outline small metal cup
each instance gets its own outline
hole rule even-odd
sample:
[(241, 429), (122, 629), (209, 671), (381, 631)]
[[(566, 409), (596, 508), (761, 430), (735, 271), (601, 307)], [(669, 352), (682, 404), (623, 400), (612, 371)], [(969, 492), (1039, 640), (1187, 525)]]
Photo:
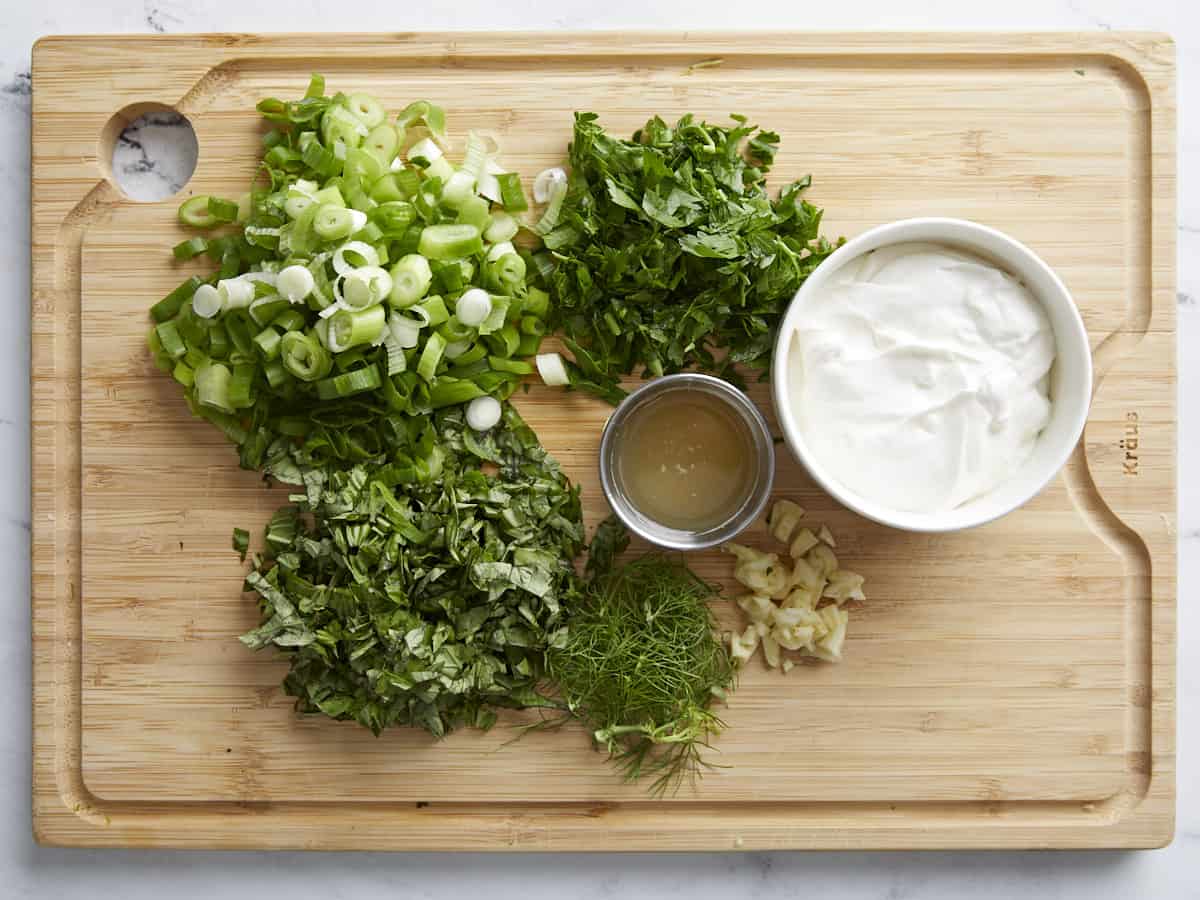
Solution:
[[(602, 489), (612, 510), (631, 532), (659, 546), (683, 551), (706, 549), (733, 539), (761, 515), (770, 497), (774, 474), (774, 442), (764, 417), (744, 393), (721, 379), (703, 374), (681, 373), (661, 377), (646, 383), (628, 396), (611, 415), (603, 430), (599, 458)], [(686, 392), (703, 394), (740, 416), (750, 432), (754, 446), (754, 477), (750, 489), (738, 507), (723, 523), (702, 531), (689, 531), (668, 527), (646, 516), (631, 503), (624, 488), (617, 465), (619, 447), (631, 414), (640, 407), (672, 392)]]

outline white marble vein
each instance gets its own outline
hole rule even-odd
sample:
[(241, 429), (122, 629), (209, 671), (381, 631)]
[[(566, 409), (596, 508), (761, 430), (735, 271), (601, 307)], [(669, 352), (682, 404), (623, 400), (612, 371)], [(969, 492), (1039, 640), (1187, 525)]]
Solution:
[[(1110, 29), (1171, 31), (1177, 41), (1179, 72), (1179, 180), (1180, 506), (1179, 800), (1177, 840), (1165, 851), (1142, 853), (706, 854), (700, 855), (534, 856), (331, 854), (237, 854), (62, 851), (35, 847), (29, 833), (29, 605), (29, 247), (28, 236), (30, 48), (37, 36), (55, 33), (310, 30), (729, 28), (729, 5), (721, 0), (649, 4), (641, 0), (537, 0), (513, 5), (474, 0), (424, 5), (371, 0), (336, 6), (314, 0), (116, 0), (102, 5), (80, 0), (45, 0), (32, 4), (9, 4), (0, 33), (0, 188), (6, 225), (0, 247), (0, 398), (0, 456), (11, 474), (0, 480), (0, 567), (6, 592), (0, 602), (0, 733), (0, 896), (18, 898), (180, 898), (289, 896), (323, 898), (481, 896), (535, 900), (540, 897), (783, 898), (807, 894), (831, 898), (1001, 898), (1200, 897), (1200, 791), (1196, 760), (1200, 741), (1200, 616), (1189, 601), (1200, 586), (1200, 468), (1187, 464), (1200, 449), (1200, 356), (1185, 352), (1200, 343), (1200, 163), (1200, 5), (1182, 0), (1014, 0), (984, 4), (945, 0), (912, 3), (872, 0), (851, 4), (810, 4), (765, 0), (733, 18), (740, 25), (785, 29)], [(123, 148), (122, 160), (147, 188), (178, 180), (178, 173), (158, 170), (153, 149), (171, 128), (152, 123)]]

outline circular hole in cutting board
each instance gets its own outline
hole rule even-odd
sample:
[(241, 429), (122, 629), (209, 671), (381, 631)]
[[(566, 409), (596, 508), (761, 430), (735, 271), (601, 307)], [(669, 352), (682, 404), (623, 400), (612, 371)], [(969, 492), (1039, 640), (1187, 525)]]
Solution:
[(198, 141), (192, 125), (185, 116), (168, 106), (156, 103), (139, 103), (124, 108), (110, 119), (102, 133), (99, 159), (106, 178), (116, 185), (125, 197), (136, 201), (152, 202), (166, 199), (178, 193), (186, 186), (196, 167), (198, 156)]

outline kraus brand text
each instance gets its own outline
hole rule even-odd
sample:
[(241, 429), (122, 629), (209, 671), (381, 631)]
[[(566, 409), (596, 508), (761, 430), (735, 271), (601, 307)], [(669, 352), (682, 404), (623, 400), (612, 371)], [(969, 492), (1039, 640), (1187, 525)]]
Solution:
[(1126, 413), (1123, 437), (1119, 444), (1123, 454), (1122, 460), (1123, 474), (1129, 476), (1137, 476), (1139, 464), (1139, 417), (1137, 412), (1131, 411)]

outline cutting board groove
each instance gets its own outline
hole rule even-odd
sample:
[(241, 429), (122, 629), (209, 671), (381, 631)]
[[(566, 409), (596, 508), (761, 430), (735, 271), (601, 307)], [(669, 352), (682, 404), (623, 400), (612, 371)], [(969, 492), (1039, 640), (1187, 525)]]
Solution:
[[(1174, 66), (1171, 42), (1159, 35), (419, 35), (48, 37), (35, 46), (33, 172), (34, 831), (42, 842), (77, 845), (449, 849), (686, 849), (1159, 846), (1172, 837), (1174, 816), (1175, 503)], [(628, 133), (649, 115), (745, 113), (783, 135), (774, 184), (813, 172), (811, 199), (826, 208), (826, 233), (852, 235), (880, 222), (920, 214), (964, 215), (1009, 231), (1046, 257), (1074, 293), (1092, 340), (1098, 385), (1085, 435), (1061, 476), (1023, 510), (974, 532), (948, 536), (903, 535), (863, 521), (823, 496), (792, 460), (780, 459), (776, 483), (839, 535), (839, 556), (868, 577), (868, 603), (854, 612), (844, 664), (800, 667), (785, 678), (752, 665), (731, 701), (715, 770), (696, 788), (659, 802), (617, 782), (579, 730), (531, 735), (508, 747), (511, 730), (457, 734), (439, 745), (410, 729), (375, 738), (355, 726), (295, 717), (280, 690), (281, 660), (244, 650), (233, 638), (256, 620), (228, 542), (233, 524), (257, 530), (282, 497), (242, 470), (216, 431), (189, 418), (172, 381), (157, 375), (143, 351), (144, 310), (183, 276), (168, 250), (180, 237), (172, 200), (146, 205), (122, 197), (107, 162), (122, 118), (153, 102), (187, 114), (200, 139), (200, 165), (184, 193), (230, 193), (249, 180), (259, 152), (256, 99), (297, 94), (315, 69), (336, 89), (374, 91), (393, 109), (424, 95), (446, 106), (453, 129), (494, 129), (509, 165), (528, 175), (563, 158), (573, 109), (594, 109), (611, 130)], [(535, 387), (520, 408), (581, 489), (590, 524), (605, 513), (593, 464), (604, 406)], [(704, 576), (728, 584), (728, 559), (709, 553), (691, 560)], [(750, 393), (769, 408), (765, 384)]]

